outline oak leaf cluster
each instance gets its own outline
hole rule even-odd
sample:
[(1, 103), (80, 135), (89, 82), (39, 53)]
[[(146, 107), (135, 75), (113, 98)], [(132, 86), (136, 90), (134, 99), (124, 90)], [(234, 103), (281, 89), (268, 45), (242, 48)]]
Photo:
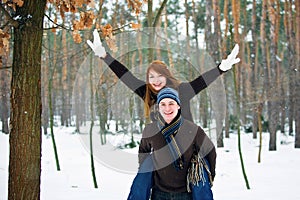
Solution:
[[(66, 13), (80, 13), (79, 18), (72, 21), (72, 34), (74, 42), (81, 43), (82, 39), (80, 31), (84, 30), (88, 30), (93, 28), (93, 26), (99, 30), (100, 28), (102, 38), (104, 38), (109, 48), (114, 52), (118, 50), (115, 39), (113, 27), (109, 24), (103, 25), (95, 24), (96, 16), (93, 10), (81, 11), (80, 8), (87, 7), (94, 8), (95, 4), (94, 0), (47, 0), (48, 4), (54, 5), (55, 8), (62, 18), (64, 18)], [(9, 48), (10, 33), (3, 30), (11, 30), (8, 28), (0, 29), (0, 68), (2, 65), (2, 59), (8, 56)], [(127, 4), (129, 9), (137, 15), (141, 14), (142, 7), (144, 3), (147, 3), (147, 0), (127, 0)], [(17, 7), (22, 7), (24, 3), (24, 0), (1, 0), (2, 6), (8, 7), (15, 12)], [(130, 23), (132, 29), (137, 29), (141, 28), (141, 24)], [(58, 21), (56, 17), (53, 21), (55, 24)], [(56, 32), (57, 27), (53, 27), (53, 32)]]

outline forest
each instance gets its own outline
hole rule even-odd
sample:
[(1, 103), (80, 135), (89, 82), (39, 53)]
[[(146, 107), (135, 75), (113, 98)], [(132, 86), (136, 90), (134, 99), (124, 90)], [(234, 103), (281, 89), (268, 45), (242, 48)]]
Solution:
[[(111, 120), (117, 121), (115, 129), (119, 132), (140, 133), (147, 122), (144, 116), (143, 101), (123, 84), (100, 58), (94, 55), (85, 41), (93, 39), (93, 30), (97, 29), (107, 51), (126, 66), (140, 79), (145, 80), (145, 71), (149, 63), (156, 59), (163, 60), (180, 81), (189, 81), (219, 64), (231, 51), (235, 44), (239, 45), (239, 62), (193, 99), (191, 110), (196, 123), (204, 127), (216, 126), (217, 146), (223, 147), (223, 137), (228, 137), (231, 131), (244, 131), (252, 135), (253, 139), (259, 139), (263, 131), (270, 134), (268, 149), (276, 152), (277, 146), (276, 134), (279, 130), (283, 134), (295, 137), (295, 149), (300, 147), (300, 0), (221, 0), (162, 0), (158, 1), (148, 0), (107, 1), (101, 0), (0, 0), (0, 114), (3, 134), (9, 134), (10, 140), (9, 181), (9, 200), (23, 194), (30, 199), (40, 199), (40, 182), (41, 134), (50, 135), (55, 149), (54, 126), (74, 126), (77, 134), (81, 134), (81, 126), (89, 122), (100, 135), (101, 144), (105, 144)], [(132, 139), (127, 148), (136, 146), (137, 142)], [(23, 161), (21, 166), (19, 160)]]

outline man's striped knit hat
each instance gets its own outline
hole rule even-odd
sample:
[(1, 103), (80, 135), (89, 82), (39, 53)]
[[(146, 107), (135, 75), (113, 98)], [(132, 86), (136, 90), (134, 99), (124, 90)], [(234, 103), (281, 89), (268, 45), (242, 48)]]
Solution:
[(180, 101), (179, 96), (177, 91), (171, 88), (167, 87), (168, 88), (164, 88), (161, 90), (160, 91), (157, 96), (157, 104), (159, 104), (162, 99), (166, 98), (170, 98), (174, 100), (179, 104), (177, 105), (180, 105)]

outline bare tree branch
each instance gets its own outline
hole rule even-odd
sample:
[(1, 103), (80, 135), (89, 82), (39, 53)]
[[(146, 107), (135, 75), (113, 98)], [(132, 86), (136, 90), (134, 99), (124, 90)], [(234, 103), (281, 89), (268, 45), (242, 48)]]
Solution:
[(157, 27), (156, 26), (159, 20), (159, 18), (162, 12), (166, 5), (168, 0), (164, 0), (161, 5), (158, 11), (153, 24), (153, 27)]
[(47, 19), (51, 22), (56, 25), (55, 27), (45, 28), (43, 29), (46, 30), (58, 28), (60, 27), (61, 28), (65, 29), (69, 31), (73, 31), (73, 29), (71, 28), (66, 27), (53, 21), (48, 15), (44, 14), (44, 17), (45, 15)]

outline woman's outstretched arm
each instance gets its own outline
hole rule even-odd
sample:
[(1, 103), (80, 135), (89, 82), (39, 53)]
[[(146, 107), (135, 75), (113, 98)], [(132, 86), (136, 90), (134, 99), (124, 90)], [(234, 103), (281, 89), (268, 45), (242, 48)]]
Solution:
[(236, 44), (232, 51), (228, 56), (226, 59), (222, 60), (222, 62), (217, 67), (210, 70), (201, 75), (192, 81), (188, 83), (189, 85), (193, 90), (194, 91), (190, 93), (194, 95), (189, 98), (191, 98), (207, 87), (214, 81), (222, 74), (226, 72), (231, 69), (233, 65), (241, 61), (240, 60), (240, 59), (236, 57), (238, 53), (239, 49), (239, 48), (238, 44)]
[(114, 58), (108, 53), (106, 51), (101, 42), (100, 37), (97, 30), (95, 29), (93, 33), (94, 39), (94, 43), (89, 40), (87, 42), (95, 54), (95, 55), (100, 57), (109, 67), (117, 76), (126, 86), (137, 94), (143, 99), (145, 95), (146, 89), (145, 81), (143, 81), (134, 76), (124, 65)]

